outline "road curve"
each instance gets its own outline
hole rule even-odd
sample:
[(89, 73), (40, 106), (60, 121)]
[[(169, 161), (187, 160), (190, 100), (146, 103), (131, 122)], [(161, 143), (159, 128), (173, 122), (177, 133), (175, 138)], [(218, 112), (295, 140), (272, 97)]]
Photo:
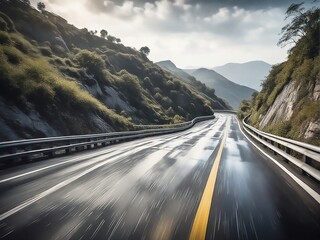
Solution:
[(192, 239), (192, 232), (200, 226), (205, 230), (202, 238), (195, 230), (197, 239), (320, 239), (320, 205), (285, 173), (267, 158), (261, 155), (242, 133), (234, 114), (217, 114), (216, 119), (198, 123), (191, 129), (178, 133), (146, 138), (62, 157), (28, 164), (0, 171), (0, 239)]

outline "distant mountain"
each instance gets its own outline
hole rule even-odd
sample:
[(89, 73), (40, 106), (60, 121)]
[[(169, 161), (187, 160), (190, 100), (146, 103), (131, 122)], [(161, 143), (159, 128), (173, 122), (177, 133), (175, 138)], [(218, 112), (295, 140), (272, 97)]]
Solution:
[(269, 73), (271, 69), (271, 65), (263, 61), (252, 61), (244, 63), (230, 63), (220, 66), (214, 67), (213, 70), (229, 79), (235, 83), (259, 90), (261, 89), (261, 83)]
[(156, 63), (158, 66), (167, 71), (171, 73), (185, 82), (190, 85), (198, 91), (202, 93), (211, 98), (215, 102), (215, 106), (221, 108), (225, 109), (229, 109), (232, 107), (227, 102), (220, 98), (215, 94), (215, 89), (211, 88), (210, 88), (205, 84), (203, 82), (199, 81), (193, 76), (192, 76), (176, 66), (173, 62), (169, 60), (164, 60), (166, 61), (161, 61)]
[(246, 99), (250, 99), (252, 94), (256, 91), (254, 89), (234, 83), (218, 73), (213, 70), (205, 69), (206, 68), (201, 68), (191, 73), (194, 77), (204, 83), (209, 87), (216, 89), (215, 94), (219, 97), (224, 99), (231, 105), (233, 109), (238, 109), (239, 106), (242, 100)]
[(155, 63), (163, 69), (167, 70), (168, 71), (185, 80), (188, 80), (191, 76), (181, 69), (177, 68), (175, 64), (172, 61), (168, 60), (164, 60), (166, 61), (162, 61)]

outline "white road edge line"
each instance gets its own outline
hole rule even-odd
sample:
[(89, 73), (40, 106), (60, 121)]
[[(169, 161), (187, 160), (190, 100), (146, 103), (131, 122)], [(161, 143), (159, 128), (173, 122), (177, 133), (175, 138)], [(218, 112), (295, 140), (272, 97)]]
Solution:
[[(81, 173), (61, 182), (58, 184), (48, 189), (43, 192), (38, 194), (32, 198), (31, 198), (27, 200), (15, 207), (0, 215), (0, 221), (2, 221), (7, 218), (25, 208), (39, 200), (45, 197), (71, 183), (85, 175), (104, 165), (105, 165), (118, 159), (126, 156), (130, 154), (130, 150), (120, 154), (98, 164), (92, 167)], [(170, 138), (165, 138), (166, 140), (171, 138), (169, 137)], [(209, 125), (207, 123), (206, 127)], [(199, 135), (199, 133), (195, 135)], [(136, 150), (131, 150), (133, 151), (137, 150), (135, 149)], [(184, 134), (179, 135), (180, 136)]]
[[(28, 172), (14, 176), (10, 177), (0, 180), (0, 184), (3, 183), (22, 177), (35, 173), (54, 167), (72, 162), (87, 160), (89, 158), (94, 157), (98, 155), (104, 155), (109, 153), (113, 151), (116, 151), (118, 146), (114, 146), (111, 148), (102, 150), (95, 153), (91, 153), (87, 154), (84, 156), (74, 157), (69, 160), (68, 160), (58, 163), (51, 165), (38, 169)], [(136, 145), (143, 145), (143, 142), (146, 142), (146, 139), (142, 139), (145, 141), (138, 141), (140, 142)], [(168, 135), (170, 136), (166, 135), (169, 140), (172, 136)], [(184, 134), (179, 134), (175, 137), (180, 136)], [(163, 137), (160, 134), (159, 136), (155, 136), (158, 137)], [(204, 126), (206, 126), (212, 123), (211, 122), (206, 125)]]
[[(113, 151), (113, 150), (109, 151), (103, 151), (93, 154), (88, 155), (81, 157), (72, 158), (69, 160), (58, 163), (45, 167), (28, 172), (11, 177), (1, 180), (0, 179), (0, 183), (2, 183), (22, 177), (28, 175), (45, 170), (57, 166), (71, 162), (76, 161), (80, 161), (85, 160), (88, 158), (89, 158), (102, 154), (107, 154)], [(114, 151), (116, 151), (115, 149)]]
[[(87, 160), (90, 158), (95, 157), (99, 155), (103, 155), (108, 154), (112, 152), (117, 150), (117, 148), (118, 147), (114, 146), (111, 148), (102, 150), (94, 153), (90, 153), (83, 156), (75, 157), (74, 157), (69, 160), (68, 160), (58, 163), (51, 165), (38, 169), (28, 172), (14, 176), (0, 180), (0, 184), (6, 182), (19, 178), (25, 176), (42, 171), (54, 167), (72, 162), (82, 161)], [(143, 145), (144, 142), (143, 141), (136, 145)]]
[(237, 118), (236, 118), (239, 128), (243, 135), (246, 137), (248, 141), (250, 141), (252, 145), (254, 145), (257, 149), (271, 160), (281, 169), (286, 173), (301, 187), (313, 198), (320, 204), (320, 195), (306, 184), (292, 173), (286, 168), (268, 154), (265, 152), (250, 139), (247, 136), (242, 130), (239, 122)]
[(106, 164), (119, 158), (119, 156), (115, 157), (114, 157), (95, 166), (90, 168), (83, 172), (77, 175), (58, 184), (41, 193), (30, 199), (24, 202), (16, 207), (0, 215), (0, 221), (1, 221), (10, 216), (30, 205), (39, 200), (56, 191), (69, 184), (92, 171)]

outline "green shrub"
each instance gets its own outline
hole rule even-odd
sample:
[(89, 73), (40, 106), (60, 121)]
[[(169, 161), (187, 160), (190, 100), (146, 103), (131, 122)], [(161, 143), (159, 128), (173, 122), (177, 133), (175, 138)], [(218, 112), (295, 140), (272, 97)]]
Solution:
[(272, 127), (271, 125), (271, 130), (274, 134), (285, 137), (287, 136), (288, 138), (288, 133), (291, 131), (292, 127), (291, 122), (289, 121), (281, 121), (283, 122), (278, 122), (278, 123), (273, 125)]
[[(48, 57), (52, 57), (53, 54), (51, 49), (48, 47), (39, 47), (39, 49), (42, 55)], [(60, 59), (61, 63), (62, 63), (62, 62)]]
[(38, 47), (38, 42), (35, 40), (30, 40), (30, 43), (34, 46)]
[(141, 99), (142, 97), (142, 89), (139, 83), (139, 81), (137, 77), (131, 74), (124, 71), (122, 71), (121, 73), (120, 71), (122, 82), (121, 80), (122, 84), (121, 85), (122, 89), (126, 95), (129, 99), (137, 101)]
[(7, 58), (10, 63), (16, 65), (20, 63), (21, 61), (21, 57), (22, 59), (21, 53), (15, 48), (9, 47), (4, 49), (4, 54), (5, 54)]
[(7, 45), (11, 43), (11, 40), (8, 33), (1, 31), (0, 32), (0, 44), (7, 44)]
[(69, 59), (65, 59), (64, 61), (66, 65), (70, 67), (74, 67), (74, 66), (71, 60)]
[(71, 67), (62, 67), (60, 68), (59, 68), (61, 72), (69, 76), (70, 77), (77, 79), (80, 79), (81, 78), (81, 74), (79, 69)]
[(52, 49), (54, 53), (60, 56), (64, 56), (68, 55), (66, 53), (66, 49), (63, 47), (59, 45), (55, 45), (51, 47), (53, 48)]
[(36, 53), (34, 46), (28, 41), (19, 34), (15, 33), (10, 35), (13, 42), (14, 42), (14, 46), (22, 52), (26, 54), (29, 54)]
[(101, 56), (94, 52), (92, 52), (88, 50), (80, 50), (75, 56), (75, 60), (78, 62), (79, 66), (85, 68), (89, 74), (93, 74), (98, 80), (102, 80), (104, 78), (103, 73), (104, 68), (105, 70), (105, 63)]

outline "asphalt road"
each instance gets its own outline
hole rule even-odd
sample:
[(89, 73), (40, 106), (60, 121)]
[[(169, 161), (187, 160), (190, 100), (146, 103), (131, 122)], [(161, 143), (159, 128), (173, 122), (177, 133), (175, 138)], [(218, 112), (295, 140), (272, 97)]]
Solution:
[[(320, 239), (320, 205), (286, 174), (272, 162), (260, 154), (243, 135), (234, 116), (227, 114), (218, 114), (216, 119), (199, 123), (185, 132), (142, 139), (58, 158), (28, 164), (0, 171), (0, 239), (7, 239), (188, 239), (193, 228), (197, 225), (195, 220), (200, 205), (207, 206), (208, 221), (201, 221), (206, 226), (205, 239)], [(205, 193), (211, 200), (202, 204)], [(208, 190), (208, 186), (214, 188), (213, 194)], [(215, 164), (217, 168), (217, 175), (213, 170)]]

